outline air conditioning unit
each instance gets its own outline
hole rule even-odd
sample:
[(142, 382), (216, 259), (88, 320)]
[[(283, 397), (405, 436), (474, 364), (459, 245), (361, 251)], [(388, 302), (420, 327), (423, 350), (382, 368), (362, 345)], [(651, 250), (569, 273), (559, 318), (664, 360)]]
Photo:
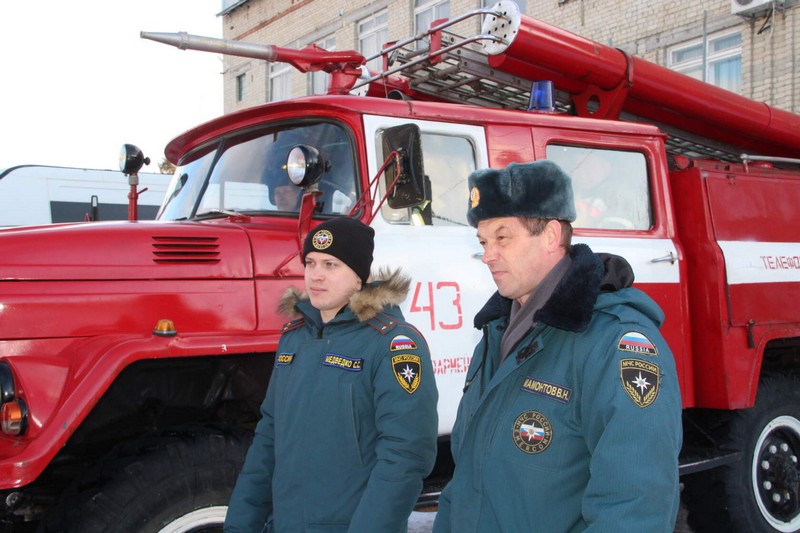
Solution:
[(782, 0), (731, 0), (731, 13), (737, 15), (755, 15), (773, 8), (782, 8), (784, 1)]

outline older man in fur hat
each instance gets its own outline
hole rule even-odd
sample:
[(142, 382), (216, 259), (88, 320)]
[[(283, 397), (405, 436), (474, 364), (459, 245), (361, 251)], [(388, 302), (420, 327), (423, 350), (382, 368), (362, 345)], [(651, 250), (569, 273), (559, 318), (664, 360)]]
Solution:
[(474, 319), (484, 337), (474, 352), (450, 445), (457, 469), (442, 494), (433, 532), (546, 532), (600, 531), (673, 532), (679, 502), (678, 457), (681, 444), (681, 401), (674, 360), (658, 329), (665, 316), (655, 302), (632, 285), (633, 271), (621, 257), (593, 253), (586, 244), (571, 244), (571, 223), (576, 218), (570, 177), (553, 162), (540, 161), (527, 164), (510, 164), (506, 169), (477, 171), (469, 177), (470, 199), (468, 218), (484, 250), (483, 262), (489, 267), (498, 290)]

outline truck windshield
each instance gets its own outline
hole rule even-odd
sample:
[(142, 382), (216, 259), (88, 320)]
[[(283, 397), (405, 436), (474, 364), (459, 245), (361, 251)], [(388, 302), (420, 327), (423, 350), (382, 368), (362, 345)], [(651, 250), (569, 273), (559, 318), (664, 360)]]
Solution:
[(286, 169), (287, 154), (292, 147), (301, 144), (316, 148), (325, 163), (325, 171), (319, 185), (322, 194), (318, 199), (319, 212), (323, 214), (343, 214), (348, 212), (358, 196), (357, 177), (351, 138), (345, 129), (334, 123), (318, 122), (299, 125), (284, 125), (252, 130), (222, 139), (219, 143), (196, 150), (183, 158), (175, 173), (158, 216), (159, 220), (176, 220), (222, 216), (231, 212), (253, 215), (292, 215), (298, 212), (302, 191), (288, 180)]

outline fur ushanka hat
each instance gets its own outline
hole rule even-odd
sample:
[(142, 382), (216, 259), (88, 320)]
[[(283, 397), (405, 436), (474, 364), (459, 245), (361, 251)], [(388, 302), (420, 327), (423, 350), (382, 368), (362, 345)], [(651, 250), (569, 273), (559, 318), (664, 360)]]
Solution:
[(530, 218), (553, 219), (574, 222), (576, 217), (571, 179), (569, 175), (554, 162), (545, 160), (521, 164), (512, 162), (504, 169), (484, 169), (473, 172), (469, 177), (468, 183), (470, 194), (467, 216), (469, 224), (474, 227), (482, 220), (493, 218), (518, 216)]

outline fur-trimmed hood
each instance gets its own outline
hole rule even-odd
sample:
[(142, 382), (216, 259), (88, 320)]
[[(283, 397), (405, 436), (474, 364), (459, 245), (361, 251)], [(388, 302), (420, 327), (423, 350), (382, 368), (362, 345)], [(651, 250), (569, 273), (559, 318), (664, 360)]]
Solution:
[[(398, 306), (406, 297), (409, 291), (411, 279), (402, 273), (400, 268), (393, 270), (381, 268), (377, 273), (370, 276), (367, 283), (363, 288), (352, 295), (348, 304), (349, 308), (360, 322), (366, 322), (391, 306)], [(285, 292), (281, 299), (278, 311), (292, 319), (300, 318), (304, 314), (296, 307), (299, 302), (308, 301), (307, 293), (291, 286)]]

